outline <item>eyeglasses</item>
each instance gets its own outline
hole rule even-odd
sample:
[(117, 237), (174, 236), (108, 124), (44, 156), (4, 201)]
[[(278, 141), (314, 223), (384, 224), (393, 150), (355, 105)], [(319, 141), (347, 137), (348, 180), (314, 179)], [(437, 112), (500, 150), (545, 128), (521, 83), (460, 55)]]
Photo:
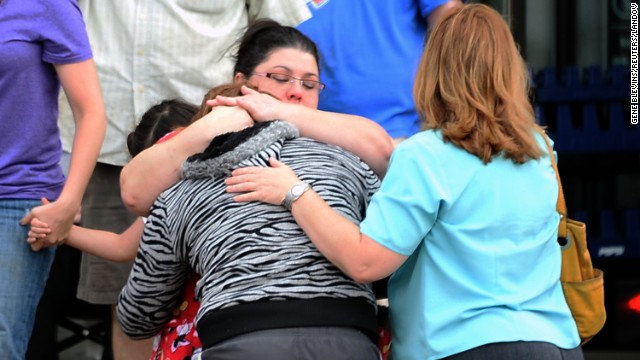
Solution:
[(316, 80), (303, 79), (297, 78), (287, 74), (275, 73), (253, 72), (250, 74), (269, 78), (281, 84), (283, 84), (299, 82), (303, 89), (312, 91), (314, 90), (320, 93), (324, 89), (326, 85)]

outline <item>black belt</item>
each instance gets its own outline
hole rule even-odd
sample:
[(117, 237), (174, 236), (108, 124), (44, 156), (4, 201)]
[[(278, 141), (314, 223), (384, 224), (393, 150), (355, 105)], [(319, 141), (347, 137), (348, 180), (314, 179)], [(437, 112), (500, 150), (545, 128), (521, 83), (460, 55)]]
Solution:
[(293, 300), (261, 301), (233, 306), (219, 310), (209, 311), (197, 324), (198, 334), (204, 349), (208, 348), (220, 342), (233, 337), (255, 331), (282, 328), (309, 327), (326, 327), (326, 326), (355, 328), (361, 331), (371, 339), (374, 344), (378, 345), (378, 339), (376, 319), (376, 310), (373, 304), (363, 298), (336, 299), (332, 298), (315, 298), (317, 299)]

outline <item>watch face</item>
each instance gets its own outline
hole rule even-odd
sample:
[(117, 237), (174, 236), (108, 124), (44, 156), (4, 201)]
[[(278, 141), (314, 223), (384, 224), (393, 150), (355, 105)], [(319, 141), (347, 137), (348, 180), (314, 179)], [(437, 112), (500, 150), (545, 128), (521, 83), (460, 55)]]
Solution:
[(294, 186), (291, 191), (294, 196), (298, 196), (302, 194), (305, 188), (305, 184), (298, 184)]

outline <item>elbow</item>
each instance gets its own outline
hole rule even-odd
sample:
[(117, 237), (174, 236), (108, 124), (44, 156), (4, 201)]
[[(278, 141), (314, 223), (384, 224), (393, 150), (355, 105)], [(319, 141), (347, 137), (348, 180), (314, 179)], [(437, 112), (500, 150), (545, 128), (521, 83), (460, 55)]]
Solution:
[(377, 174), (381, 180), (385, 176), (389, 163), (391, 155), (395, 147), (395, 144), (391, 138), (387, 136), (386, 139), (376, 142), (372, 142), (374, 148), (374, 152), (377, 154), (375, 160), (375, 169), (373, 166), (372, 169)]
[(383, 178), (386, 172), (391, 156), (396, 144), (394, 140), (380, 125), (376, 124), (379, 129), (376, 135), (371, 137), (368, 142), (370, 144), (372, 153), (375, 154), (375, 160), (376, 168), (373, 170), (378, 174), (380, 178)]
[(388, 164), (390, 158), (393, 151), (395, 147), (395, 142), (390, 136), (386, 135), (376, 142), (372, 142), (376, 148), (379, 156), (381, 160)]
[(339, 266), (343, 271), (346, 274), (357, 283), (369, 283), (386, 278), (390, 275), (397, 269), (398, 265), (385, 259), (384, 255), (380, 254), (372, 254), (368, 255), (362, 254), (360, 258), (351, 258), (351, 262), (346, 266)]
[(350, 278), (356, 282), (361, 284), (370, 283), (379, 279), (384, 278), (384, 276), (380, 276), (376, 273), (375, 269), (370, 266), (364, 265), (359, 266), (355, 266), (348, 269), (343, 270)]
[(377, 154), (382, 161), (388, 163), (396, 144), (394, 140), (386, 131), (383, 127), (376, 123), (378, 130), (370, 137), (369, 142), (373, 148), (375, 148)]
[(381, 177), (383, 177), (386, 172), (391, 156), (395, 148), (396, 143), (395, 143), (393, 139), (389, 137), (387, 141), (380, 145), (382, 150), (381, 151), (381, 161), (384, 168), (384, 171)]
[[(149, 212), (149, 206), (145, 206), (144, 202), (141, 198), (138, 193), (130, 191), (125, 191), (123, 187), (121, 190), (121, 198), (124, 204), (130, 211), (139, 216), (148, 216)], [(126, 259), (122, 261), (127, 261)]]
[(127, 182), (125, 178), (121, 174), (120, 183), (121, 195), (121, 199), (126, 208), (135, 214), (139, 216), (146, 216), (149, 214), (150, 206), (151, 205), (147, 205), (141, 195), (141, 192), (137, 191)]
[(365, 284), (373, 282), (374, 280), (370, 279), (368, 276), (364, 276), (360, 274), (349, 275), (356, 283), (361, 284)]
[(123, 183), (122, 185), (121, 183), (121, 199), (124, 205), (131, 211), (139, 215), (138, 212), (139, 197), (135, 192), (127, 190)]
[(384, 142), (380, 145), (382, 154), (381, 154), (388, 165), (389, 161), (393, 151), (394, 151), (396, 144), (396, 143), (393, 138), (392, 138), (388, 136), (387, 137)]

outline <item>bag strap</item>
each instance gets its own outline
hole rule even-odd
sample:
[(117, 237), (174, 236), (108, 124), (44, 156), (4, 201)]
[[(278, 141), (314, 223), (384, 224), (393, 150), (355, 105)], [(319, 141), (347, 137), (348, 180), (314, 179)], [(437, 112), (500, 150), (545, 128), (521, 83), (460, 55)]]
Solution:
[(567, 211), (562, 186), (558, 169), (554, 153), (548, 138), (544, 132), (542, 135), (544, 139), (547, 146), (548, 152), (551, 162), (553, 168), (555, 172), (556, 178), (558, 185), (558, 196), (556, 208), (560, 216), (560, 221), (558, 233), (558, 238), (566, 239), (567, 233)]

